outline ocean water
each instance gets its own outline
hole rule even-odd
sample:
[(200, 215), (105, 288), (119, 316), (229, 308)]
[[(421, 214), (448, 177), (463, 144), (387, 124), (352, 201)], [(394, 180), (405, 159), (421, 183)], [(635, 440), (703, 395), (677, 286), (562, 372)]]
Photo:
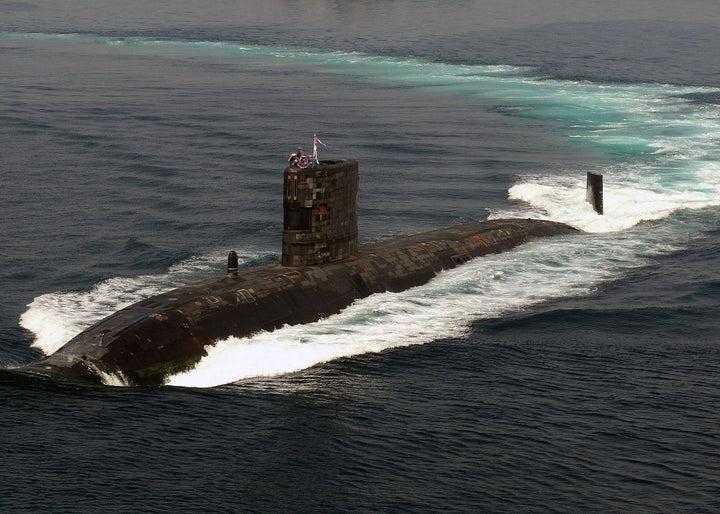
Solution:
[[(119, 2), (0, 0), (0, 220), (0, 431), (0, 506), (4, 512), (191, 511), (278, 512), (399, 511), (438, 512), (717, 512), (720, 508), (720, 383), (720, 11), (713, 0), (594, 2), (405, 1)], [(249, 338), (221, 341), (193, 371), (171, 377), (163, 387), (126, 387), (117, 376), (100, 385), (26, 375), (17, 369), (59, 348), (78, 332), (126, 304), (224, 271), (227, 252), (236, 249), (245, 268), (279, 259), (284, 158), (298, 145), (310, 146), (313, 131), (326, 143), (320, 157), (351, 157), (361, 162), (360, 240), (368, 242), (472, 220), (510, 216), (550, 218), (581, 228), (584, 234), (532, 242), (505, 254), (478, 259), (404, 293), (373, 295), (326, 319)], [(604, 174), (606, 215), (597, 216), (583, 198), (586, 172)]]

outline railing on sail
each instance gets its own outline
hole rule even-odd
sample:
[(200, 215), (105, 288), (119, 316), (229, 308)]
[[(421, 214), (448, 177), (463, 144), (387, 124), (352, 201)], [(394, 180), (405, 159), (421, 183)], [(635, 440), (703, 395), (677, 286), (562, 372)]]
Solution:
[(318, 153), (318, 145), (326, 146), (317, 136), (315, 132), (313, 135), (313, 152), (309, 159), (308, 156), (302, 152), (302, 148), (298, 148), (298, 154), (291, 154), (287, 161), (292, 165), (301, 168), (310, 168), (320, 164)]

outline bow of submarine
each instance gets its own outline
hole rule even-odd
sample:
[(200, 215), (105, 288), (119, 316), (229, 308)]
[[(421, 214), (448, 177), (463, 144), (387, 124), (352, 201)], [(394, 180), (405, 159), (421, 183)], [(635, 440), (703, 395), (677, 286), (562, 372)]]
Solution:
[(168, 373), (193, 366), (204, 354), (202, 342), (193, 333), (187, 316), (183, 316), (183, 308), (194, 301), (195, 294), (175, 290), (173, 296), (167, 293), (147, 299), (127, 307), (109, 316), (80, 333), (57, 351), (34, 364), (33, 368), (54, 372), (64, 372), (101, 383), (104, 376), (119, 374), (122, 381), (134, 384), (160, 384)]

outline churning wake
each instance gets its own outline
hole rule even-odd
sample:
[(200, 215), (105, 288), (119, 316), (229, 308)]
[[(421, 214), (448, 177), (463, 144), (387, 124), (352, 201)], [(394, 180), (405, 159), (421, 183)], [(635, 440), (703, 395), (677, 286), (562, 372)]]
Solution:
[[(605, 84), (551, 79), (534, 75), (532, 68), (439, 63), (421, 60), (309, 49), (133, 37), (122, 38), (71, 34), (4, 34), (0, 38), (38, 38), (111, 47), (116, 52), (150, 52), (159, 58), (167, 48), (196, 55), (222, 55), (242, 61), (248, 59), (299, 63), (318, 72), (350, 75), (369, 82), (416, 88), (437, 94), (475, 98), (501, 106), (506, 115), (548, 121), (557, 136), (605, 157), (608, 164), (600, 171), (605, 177), (605, 216), (598, 216), (584, 200), (584, 177), (575, 169), (549, 175), (521, 176), (509, 191), (509, 207), (491, 213), (491, 217), (540, 217), (571, 224), (588, 234), (534, 242), (498, 256), (484, 257), (442, 274), (426, 285), (400, 293), (377, 294), (358, 301), (340, 313), (314, 323), (284, 328), (249, 338), (220, 340), (194, 370), (169, 378), (171, 385), (207, 387), (259, 376), (272, 376), (300, 370), (332, 359), (463, 335), (474, 320), (499, 316), (553, 299), (588, 294), (604, 282), (616, 279), (656, 255), (676, 250), (707, 229), (702, 213), (720, 206), (720, 106), (702, 101), (703, 95), (718, 94), (716, 89), (652, 84)], [(200, 277), (196, 268), (191, 274), (179, 271), (217, 258), (209, 255), (184, 263), (162, 275), (111, 279), (95, 286), (91, 291), (49, 293), (33, 300), (20, 323), (37, 335), (34, 345), (49, 354), (90, 324), (126, 305)], [(690, 210), (700, 213), (689, 222), (682, 214)], [(641, 223), (652, 223), (651, 229), (643, 229)]]

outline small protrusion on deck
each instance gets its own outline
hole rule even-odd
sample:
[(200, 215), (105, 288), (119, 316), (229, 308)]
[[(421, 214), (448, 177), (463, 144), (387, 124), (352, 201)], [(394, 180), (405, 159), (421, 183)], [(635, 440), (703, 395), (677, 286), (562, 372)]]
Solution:
[(228, 265), (227, 272), (228, 274), (237, 275), (238, 273), (238, 257), (236, 251), (230, 251), (228, 257)]
[(589, 172), (587, 174), (586, 199), (597, 213), (601, 215), (604, 214), (603, 201), (603, 175), (595, 173)]

